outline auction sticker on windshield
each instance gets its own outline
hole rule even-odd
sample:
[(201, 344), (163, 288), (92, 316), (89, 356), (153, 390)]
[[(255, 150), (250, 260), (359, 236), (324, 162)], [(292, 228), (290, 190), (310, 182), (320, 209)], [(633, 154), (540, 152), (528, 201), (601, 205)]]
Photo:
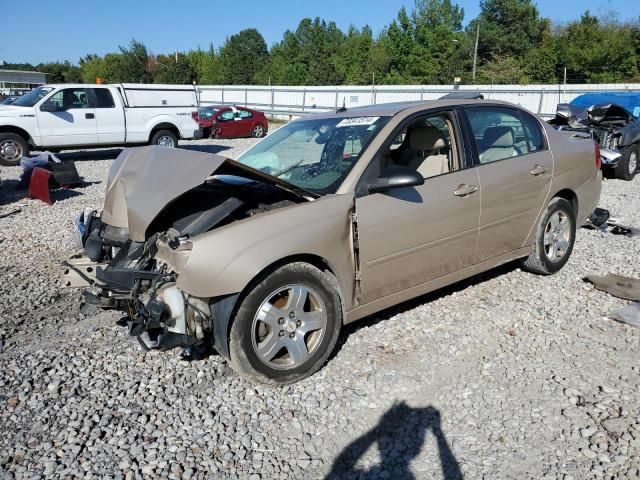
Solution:
[(361, 126), (365, 126), (374, 124), (380, 117), (356, 117), (344, 119), (337, 124), (336, 128), (344, 127)]

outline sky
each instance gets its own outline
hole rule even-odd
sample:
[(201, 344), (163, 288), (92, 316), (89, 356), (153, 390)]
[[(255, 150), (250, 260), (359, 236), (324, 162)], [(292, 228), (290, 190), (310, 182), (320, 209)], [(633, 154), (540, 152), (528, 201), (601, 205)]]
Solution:
[[(116, 51), (119, 45), (128, 45), (132, 38), (143, 42), (151, 52), (156, 54), (190, 50), (199, 46), (206, 49), (211, 41), (217, 49), (227, 37), (245, 28), (258, 28), (269, 46), (280, 40), (287, 29), (294, 31), (301, 18), (318, 16), (326, 20), (332, 20), (345, 31), (351, 23), (358, 27), (368, 24), (376, 35), (395, 17), (401, 6), (412, 8), (415, 0), (222, 0), (180, 2), (176, 0), (113, 0), (98, 3), (85, 0), (66, 0), (62, 2), (34, 0), (19, 7), (14, 0), (0, 0), (0, 17), (4, 20), (0, 29), (0, 60), (15, 63), (36, 63), (59, 60), (69, 60), (76, 64), (84, 54), (92, 53), (103, 54)], [(617, 11), (621, 20), (638, 19), (638, 0), (536, 0), (537, 5), (542, 15), (558, 22), (564, 22), (578, 18), (587, 9), (595, 14), (608, 15), (612, 11)], [(452, 0), (465, 10), (465, 24), (479, 13), (479, 0)]]

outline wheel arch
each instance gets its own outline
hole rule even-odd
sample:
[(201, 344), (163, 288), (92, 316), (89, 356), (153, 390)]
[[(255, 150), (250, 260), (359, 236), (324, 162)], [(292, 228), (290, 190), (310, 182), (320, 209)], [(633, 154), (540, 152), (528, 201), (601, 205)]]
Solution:
[(339, 295), (340, 306), (342, 311), (342, 323), (344, 324), (346, 317), (346, 291), (339, 278), (335, 269), (328, 260), (318, 255), (312, 254), (294, 254), (280, 259), (266, 266), (255, 275), (239, 293), (212, 298), (210, 302), (210, 308), (213, 319), (214, 347), (220, 354), (229, 360), (229, 343), (232, 320), (245, 296), (259, 283), (267, 276), (283, 266), (294, 263), (306, 263), (317, 268), (322, 272), (330, 274)]
[(175, 134), (179, 140), (181, 137), (180, 131), (176, 125), (169, 122), (162, 122), (155, 125), (150, 131), (148, 138), (148, 142), (151, 142), (152, 138), (158, 131), (163, 130), (168, 130)]
[(25, 130), (19, 127), (12, 125), (2, 125), (0, 128), (0, 133), (12, 133), (21, 136), (31, 147), (36, 146), (30, 134)]
[(572, 189), (566, 188), (557, 192), (549, 197), (549, 202), (554, 198), (562, 198), (568, 201), (572, 206), (577, 217), (578, 216), (579, 210), (579, 201), (576, 193)]

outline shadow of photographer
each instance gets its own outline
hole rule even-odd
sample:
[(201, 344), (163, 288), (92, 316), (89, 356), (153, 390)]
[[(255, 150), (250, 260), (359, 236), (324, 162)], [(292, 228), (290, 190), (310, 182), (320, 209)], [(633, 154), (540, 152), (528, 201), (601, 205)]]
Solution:
[[(411, 461), (419, 455), (429, 431), (434, 435), (438, 448), (440, 464), (444, 480), (459, 480), (463, 478), (460, 468), (441, 428), (440, 412), (435, 407), (417, 408), (409, 407), (404, 401), (391, 407), (381, 418), (377, 425), (347, 446), (336, 459), (325, 480), (352, 479), (368, 480), (382, 478), (411, 480), (415, 478), (410, 466)], [(377, 443), (381, 459), (380, 464), (365, 470), (358, 468), (356, 464), (369, 448)]]

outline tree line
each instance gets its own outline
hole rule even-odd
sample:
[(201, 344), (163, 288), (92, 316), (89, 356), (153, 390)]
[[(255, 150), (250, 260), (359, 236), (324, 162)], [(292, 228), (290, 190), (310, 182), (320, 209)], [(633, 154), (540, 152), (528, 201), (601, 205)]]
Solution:
[[(118, 51), (101, 56), (93, 54), (85, 56), (76, 65), (68, 61), (38, 64), (5, 64), (3, 68), (34, 70), (49, 73), (49, 83), (95, 82), (98, 77), (107, 82), (202, 84), (340, 85), (395, 84), (452, 84), (456, 76), (465, 84), (504, 84), (561, 83), (566, 78), (569, 83), (611, 83), (640, 81), (640, 17), (634, 21), (621, 22), (614, 13), (600, 18), (587, 11), (574, 21), (558, 25), (541, 16), (533, 0), (480, 0), (480, 14), (463, 27), (464, 10), (451, 0), (416, 0), (413, 9), (401, 8), (396, 17), (376, 37), (369, 26), (350, 26), (345, 33), (332, 21), (304, 18), (294, 31), (286, 31), (281, 40), (269, 48), (260, 32), (251, 27), (228, 37), (220, 48), (196, 49), (188, 51), (153, 55), (142, 42), (133, 39), (128, 46), (120, 46)], [(476, 78), (472, 79), (476, 35), (478, 39)]]

